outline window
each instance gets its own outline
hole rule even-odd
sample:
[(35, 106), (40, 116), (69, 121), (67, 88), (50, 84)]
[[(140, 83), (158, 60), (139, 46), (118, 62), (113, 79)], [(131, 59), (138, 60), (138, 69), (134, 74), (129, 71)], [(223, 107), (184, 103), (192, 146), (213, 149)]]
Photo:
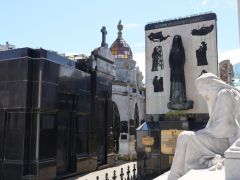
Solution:
[(40, 117), (40, 131), (39, 150), (39, 159), (47, 159), (52, 158), (56, 156), (56, 118), (55, 114), (41, 114)]
[(88, 154), (89, 148), (88, 149), (89, 143), (89, 124), (90, 120), (89, 115), (88, 113), (82, 113), (77, 116), (76, 128), (77, 126), (76, 135), (76, 150), (77, 154), (81, 155), (86, 154)]

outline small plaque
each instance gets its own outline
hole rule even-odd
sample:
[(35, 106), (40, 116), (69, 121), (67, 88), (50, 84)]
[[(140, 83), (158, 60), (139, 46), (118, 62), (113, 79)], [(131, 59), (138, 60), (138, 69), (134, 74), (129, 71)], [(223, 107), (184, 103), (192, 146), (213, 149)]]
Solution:
[(151, 152), (151, 147), (145, 147), (145, 152)]
[(127, 139), (127, 135), (123, 134), (122, 133), (121, 138), (122, 140), (126, 140)]
[(176, 146), (177, 139), (178, 135), (183, 131), (175, 129), (171, 129), (169, 130), (161, 130), (161, 153), (166, 154), (174, 154)]
[(146, 146), (152, 146), (154, 143), (154, 138), (149, 136), (146, 136), (142, 137), (142, 144)]
[(121, 121), (120, 132), (123, 133), (128, 133), (128, 122), (126, 121)]

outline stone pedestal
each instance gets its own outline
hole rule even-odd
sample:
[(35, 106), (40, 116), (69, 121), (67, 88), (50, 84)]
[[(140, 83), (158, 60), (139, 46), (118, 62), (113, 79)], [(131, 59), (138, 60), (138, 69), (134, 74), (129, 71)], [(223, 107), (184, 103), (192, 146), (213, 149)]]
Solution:
[(225, 179), (228, 180), (235, 180), (240, 179), (240, 146), (240, 139), (238, 139), (225, 153)]

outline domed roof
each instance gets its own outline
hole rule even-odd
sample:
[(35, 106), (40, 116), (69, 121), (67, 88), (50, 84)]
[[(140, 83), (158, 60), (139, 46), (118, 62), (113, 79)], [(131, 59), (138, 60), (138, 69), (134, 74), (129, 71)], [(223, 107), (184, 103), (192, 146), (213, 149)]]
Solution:
[(118, 26), (117, 25), (118, 30), (119, 30), (117, 39), (114, 41), (110, 48), (111, 51), (115, 59), (124, 59), (129, 60), (133, 58), (131, 49), (124, 39), (122, 37), (122, 32), (121, 32), (123, 29), (123, 24), (122, 26), (121, 21), (120, 19)]

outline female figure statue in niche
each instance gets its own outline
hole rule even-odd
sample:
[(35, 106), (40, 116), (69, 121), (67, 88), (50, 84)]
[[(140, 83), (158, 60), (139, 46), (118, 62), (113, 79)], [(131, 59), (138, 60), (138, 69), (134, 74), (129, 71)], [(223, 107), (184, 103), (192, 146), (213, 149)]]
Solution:
[(208, 65), (207, 58), (207, 43), (203, 41), (201, 43), (201, 47), (200, 45), (199, 49), (196, 50), (197, 64), (199, 66)]
[(158, 71), (158, 67), (160, 64), (161, 69), (165, 68), (164, 67), (162, 56), (162, 48), (161, 46), (158, 46), (154, 47), (154, 49), (152, 53), (152, 71)]
[(170, 95), (169, 99), (168, 108), (174, 110), (185, 110), (193, 108), (193, 101), (187, 101), (186, 93), (185, 80), (184, 69), (185, 59), (185, 55), (184, 48), (182, 42), (181, 36), (179, 35), (174, 35), (172, 46), (169, 57), (170, 73), (170, 83), (171, 81), (170, 90)]
[(189, 131), (185, 131), (181, 133), (178, 137), (177, 142), (175, 153), (168, 180), (176, 180), (192, 169), (201, 169), (208, 168), (215, 169), (220, 166), (223, 160), (222, 157), (224, 153), (240, 136), (240, 129), (239, 125), (240, 121), (240, 114), (239, 110), (240, 106), (240, 91), (237, 89), (227, 84), (211, 73), (205, 73), (196, 79), (195, 83), (199, 93), (207, 103), (209, 112), (209, 119), (207, 124), (205, 128), (196, 132)]

